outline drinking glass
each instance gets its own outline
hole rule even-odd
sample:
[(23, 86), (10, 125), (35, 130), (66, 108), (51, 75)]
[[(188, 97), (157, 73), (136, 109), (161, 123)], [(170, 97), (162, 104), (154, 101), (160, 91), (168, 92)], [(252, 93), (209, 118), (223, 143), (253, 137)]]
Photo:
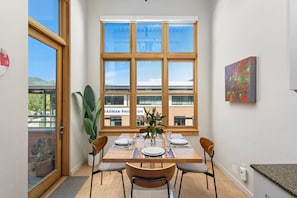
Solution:
[(129, 138), (131, 139), (128, 139), (128, 148), (129, 150), (133, 150), (134, 146), (134, 142), (133, 139)]
[(166, 132), (167, 140), (170, 140), (171, 138), (171, 136), (172, 132), (170, 131), (168, 131)]
[(165, 151), (168, 153), (170, 150), (170, 143), (169, 139), (166, 139), (165, 142)]

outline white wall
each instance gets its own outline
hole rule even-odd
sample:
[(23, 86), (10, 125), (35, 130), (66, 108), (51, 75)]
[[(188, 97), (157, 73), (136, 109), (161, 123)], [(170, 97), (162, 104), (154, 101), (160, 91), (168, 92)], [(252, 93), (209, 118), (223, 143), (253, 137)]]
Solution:
[[(71, 24), (70, 37), (71, 53), (70, 57), (71, 71), (71, 89), (71, 94), (77, 91), (83, 92), (85, 86), (88, 82), (87, 76), (88, 66), (87, 62), (88, 52), (86, 46), (87, 46), (86, 7), (86, 0), (77, 0), (75, 1), (71, 1), (71, 14), (70, 18)], [(83, 109), (81, 108), (82, 104), (81, 98), (75, 95), (71, 95), (71, 108), (70, 131), (70, 169), (71, 173), (75, 172), (85, 161), (90, 148), (88, 142), (88, 137), (84, 131), (82, 118), (83, 116)]]
[[(238, 1), (222, 0), (213, 0), (212, 62), (213, 67), (212, 74), (212, 131), (214, 139), (216, 143), (216, 162), (244, 189), (252, 196), (253, 188), (253, 172), (249, 165), (255, 163), (297, 163), (297, 137), (296, 128), (297, 106), (297, 94), (289, 89), (288, 40), (288, 1), (266, 0), (242, 0)], [(227, 65), (249, 56), (257, 56), (257, 102), (254, 104), (233, 104), (224, 101), (224, 68)], [(248, 182), (245, 183), (239, 180), (238, 169), (242, 165), (246, 165), (248, 169)]]
[(290, 57), (289, 61), (290, 67), (290, 89), (295, 90), (297, 93), (297, 77), (296, 79), (297, 71), (297, 55), (296, 57), (297, 51), (297, 11), (296, 13), (297, 7), (297, 1), (295, 0), (288, 0), (289, 2), (289, 11), (288, 9), (289, 15), (289, 41), (290, 39), (289, 45)]
[(28, 192), (27, 187), (28, 182), (27, 177), (27, 154), (28, 148), (27, 144), (28, 140), (27, 133), (27, 61), (28, 18), (27, 9), (27, 0), (11, 0), (9, 1), (0, 1), (0, 6), (1, 10), (0, 15), (0, 48), (4, 48), (10, 58), (10, 67), (5, 75), (0, 76), (0, 153), (1, 157), (0, 170), (0, 197), (26, 197)]

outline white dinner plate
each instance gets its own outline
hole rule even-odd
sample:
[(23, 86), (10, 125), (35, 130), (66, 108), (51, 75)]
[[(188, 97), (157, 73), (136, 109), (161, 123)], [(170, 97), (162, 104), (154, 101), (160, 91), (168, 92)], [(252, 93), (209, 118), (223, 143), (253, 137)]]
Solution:
[(180, 134), (176, 133), (178, 134), (173, 133), (172, 135), (171, 133), (171, 139), (184, 139), (184, 137)]
[(165, 152), (165, 150), (163, 148), (159, 147), (147, 147), (143, 149), (142, 148), (142, 152), (144, 155), (155, 156), (159, 156), (164, 154)]
[(125, 146), (128, 145), (128, 139), (127, 138), (124, 138), (120, 139), (115, 140), (114, 144), (115, 143), (117, 145)]
[(178, 145), (183, 145), (188, 144), (188, 141), (185, 139), (172, 139), (170, 140), (171, 144)]

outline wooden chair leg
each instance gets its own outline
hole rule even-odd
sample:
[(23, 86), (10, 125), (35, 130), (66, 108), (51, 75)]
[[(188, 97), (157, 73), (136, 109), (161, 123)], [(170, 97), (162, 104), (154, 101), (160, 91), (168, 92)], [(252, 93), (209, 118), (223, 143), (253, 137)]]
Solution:
[(102, 186), (103, 176), (103, 171), (101, 171), (101, 184)]

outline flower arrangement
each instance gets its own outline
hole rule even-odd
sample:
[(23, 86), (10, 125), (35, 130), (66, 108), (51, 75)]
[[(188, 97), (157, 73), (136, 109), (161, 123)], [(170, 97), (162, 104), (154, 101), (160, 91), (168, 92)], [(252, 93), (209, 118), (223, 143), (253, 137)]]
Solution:
[(161, 134), (162, 128), (161, 130), (162, 125), (163, 127), (167, 127), (166, 126), (162, 124), (162, 119), (166, 117), (166, 115), (163, 115), (159, 113), (156, 111), (156, 107), (152, 107), (154, 108), (148, 110), (145, 108), (144, 107), (145, 115), (143, 122), (146, 124), (147, 133), (145, 137), (146, 138), (151, 138), (151, 141), (154, 141), (157, 134)]

